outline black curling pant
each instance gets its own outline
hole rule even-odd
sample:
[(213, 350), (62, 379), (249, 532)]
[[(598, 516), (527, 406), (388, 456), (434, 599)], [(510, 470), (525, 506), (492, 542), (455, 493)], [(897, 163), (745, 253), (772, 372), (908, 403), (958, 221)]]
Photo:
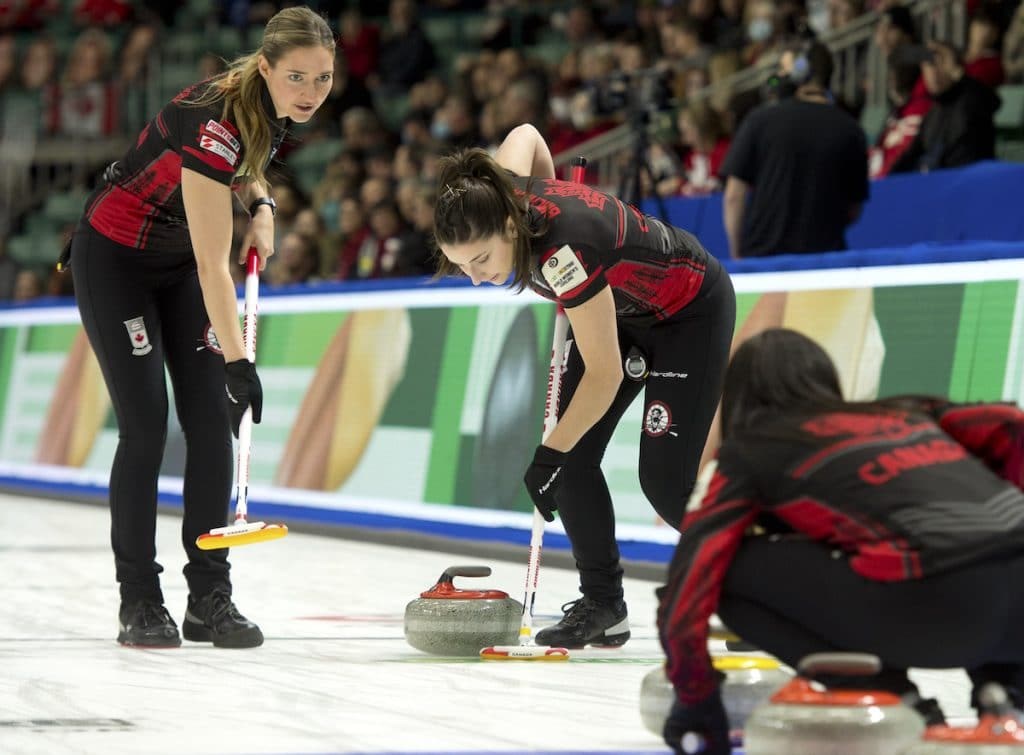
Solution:
[[(664, 521), (678, 530), (697, 474), (699, 461), (719, 399), (735, 323), (735, 297), (730, 277), (714, 258), (709, 257), (707, 275), (698, 296), (681, 312), (670, 319), (652, 326), (635, 326), (619, 320), (619, 344), (623, 357), (635, 346), (644, 353), (650, 373), (643, 383), (625, 378), (610, 408), (573, 448), (562, 471), (564, 479), (556, 500), (560, 516), (570, 541), (580, 577), (582, 594), (599, 601), (613, 601), (622, 598), (622, 571), (616, 536), (613, 504), (600, 464), (618, 422), (642, 389), (645, 393), (638, 474), (643, 492)], [(577, 349), (570, 347), (560, 395), (560, 412), (573, 397), (585, 367)]]
[(898, 582), (882, 582), (865, 579), (850, 568), (847, 557), (823, 545), (800, 538), (759, 536), (745, 539), (728, 570), (720, 597), (718, 615), (731, 630), (794, 668), (809, 653), (842, 651), (873, 653), (881, 659), (885, 670), (879, 679), (882, 688), (900, 692), (898, 680), (908, 668), (964, 668), (977, 687), (991, 680), (1024, 692), (1024, 642), (1020, 639), (1024, 620), (1024, 554), (983, 562), (921, 579)]
[[(155, 546), (157, 486), (167, 432), (168, 402), (164, 367), (170, 374), (178, 416), (186, 441), (182, 540), (189, 560), (184, 570), (191, 594), (200, 596), (215, 587), (230, 588), (227, 550), (201, 551), (194, 544), (199, 535), (226, 523), (233, 476), (233, 453), (224, 383), (223, 357), (205, 345), (208, 322), (193, 256), (142, 251), (117, 244), (83, 223), (73, 237), (71, 263), (78, 307), (87, 334), (102, 370), (118, 423), (119, 439), (110, 477), (111, 539), (122, 600), (151, 599), (163, 601)], [(140, 323), (145, 327), (130, 334), (127, 322)]]

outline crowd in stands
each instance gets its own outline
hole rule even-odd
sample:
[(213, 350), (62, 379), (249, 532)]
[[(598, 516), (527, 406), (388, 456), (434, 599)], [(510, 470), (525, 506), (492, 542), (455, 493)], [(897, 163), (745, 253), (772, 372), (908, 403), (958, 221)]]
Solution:
[[(895, 0), (584, 0), (569, 2), (498, 0), (391, 0), (387, 3), (351, 0), (308, 0), (337, 30), (339, 43), (333, 92), (312, 123), (298, 130), (283, 150), (273, 192), (277, 205), (277, 252), (265, 276), (274, 285), (431, 274), (432, 189), (439, 155), (470, 145), (493, 150), (512, 126), (530, 121), (543, 132), (556, 155), (619, 125), (645, 107), (672, 112), (673, 138), (656, 140), (646, 156), (654, 174), (643, 189), (666, 196), (695, 196), (723, 190), (722, 166), (739, 123), (760, 102), (757, 91), (709, 99), (695, 94), (747, 66), (771, 61), (804, 40), (850, 24), (869, 11), (881, 12), (872, 43), (888, 62), (888, 98), (893, 110), (870, 150), (871, 176), (878, 179), (892, 172), (950, 167), (986, 157), (985, 145), (967, 145), (960, 153), (937, 160), (929, 150), (970, 114), (970, 139), (988, 139), (999, 84), (1024, 81), (1024, 4), (1016, 0), (966, 0), (970, 28), (963, 50), (947, 44), (924, 46), (910, 11)], [(35, 0), (0, 5), (0, 132), (36, 125), (40, 137), (94, 138), (127, 133), (127, 96), (146, 80), (153, 57), (176, 31), (179, 3), (133, 3), (126, 0)], [(210, 23), (242, 29), (259, 27), (280, 5), (269, 0), (212, 0)], [(451, 13), (477, 14), (475, 43), (432, 40), (425, 19)], [(535, 43), (555, 35), (563, 44), (558, 58), (534, 55)], [(12, 267), (0, 256), (0, 298), (14, 295)], [(223, 61), (206, 54), (196, 62), (195, 80), (216, 73)], [(319, 146), (325, 158), (302, 176), (293, 165)], [(68, 283), (37, 281), (36, 290), (63, 293)], [(857, 117), (864, 96), (838, 103)], [(55, 22), (72, 32), (59, 38), (49, 31)], [(235, 230), (240, 240), (246, 218), (240, 207)]]

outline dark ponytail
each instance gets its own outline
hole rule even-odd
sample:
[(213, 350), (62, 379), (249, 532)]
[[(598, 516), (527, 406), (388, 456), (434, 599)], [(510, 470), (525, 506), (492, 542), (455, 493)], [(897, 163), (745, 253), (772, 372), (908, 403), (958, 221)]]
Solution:
[(440, 159), (434, 216), (434, 237), (437, 248), (437, 277), (463, 275), (462, 270), (440, 251), (443, 246), (467, 243), (495, 236), (508, 237), (510, 220), (513, 231), (513, 287), (520, 291), (526, 286), (531, 272), (531, 240), (544, 232), (531, 228), (526, 196), (518, 191), (513, 183), (511, 174), (503, 168), (483, 149), (470, 148)]

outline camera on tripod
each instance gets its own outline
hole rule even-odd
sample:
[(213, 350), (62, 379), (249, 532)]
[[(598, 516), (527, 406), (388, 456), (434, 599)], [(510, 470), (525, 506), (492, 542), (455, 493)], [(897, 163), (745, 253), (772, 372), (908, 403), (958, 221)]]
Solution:
[(596, 82), (592, 89), (592, 99), (595, 113), (599, 115), (607, 115), (623, 113), (627, 115), (648, 114), (667, 111), (671, 108), (672, 94), (670, 83), (671, 70), (658, 67), (653, 67), (629, 72), (615, 72)]

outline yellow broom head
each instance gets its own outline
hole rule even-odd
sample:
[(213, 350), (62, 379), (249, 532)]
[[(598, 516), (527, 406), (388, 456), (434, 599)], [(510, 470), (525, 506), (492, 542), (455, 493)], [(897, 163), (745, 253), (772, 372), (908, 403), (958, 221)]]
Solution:
[(279, 539), (288, 534), (288, 527), (283, 524), (270, 524), (263, 522), (237, 522), (232, 525), (214, 529), (207, 533), (199, 536), (196, 541), (197, 547), (203, 550), (222, 549)]

